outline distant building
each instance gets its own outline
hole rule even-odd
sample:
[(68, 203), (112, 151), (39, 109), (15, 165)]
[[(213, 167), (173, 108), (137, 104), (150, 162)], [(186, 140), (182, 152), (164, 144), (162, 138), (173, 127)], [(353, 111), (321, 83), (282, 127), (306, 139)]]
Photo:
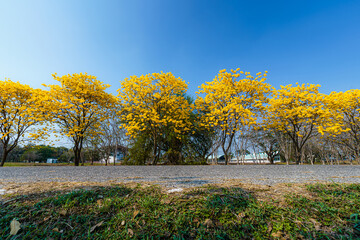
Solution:
[[(267, 154), (265, 153), (249, 153), (251, 154), (246, 154), (242, 157), (243, 156), (239, 156), (239, 160), (237, 157), (232, 157), (228, 163), (229, 164), (243, 164), (241, 163), (249, 164), (269, 164), (270, 162), (268, 159)], [(207, 162), (210, 164), (213, 163), (221, 164), (225, 164), (225, 159), (224, 155), (219, 155), (218, 157), (217, 155), (217, 160), (212, 158), (212, 156), (209, 157)], [(274, 163), (280, 162), (280, 156), (281, 155), (277, 154), (274, 159)]]
[[(119, 152), (117, 152), (117, 155), (115, 159), (115, 163), (119, 163), (123, 161), (124, 157), (124, 154)], [(114, 163), (114, 156), (109, 156), (108, 160), (106, 161), (109, 163)], [(104, 163), (106, 162), (105, 159), (102, 159), (101, 158), (100, 163)]]
[[(260, 164), (269, 164), (270, 162), (266, 153), (249, 153), (251, 154), (246, 154), (243, 158), (243, 160), (240, 155), (239, 157), (239, 161), (240, 163), (245, 162), (243, 163)], [(230, 160), (230, 164), (237, 164), (238, 162), (238, 158), (234, 157)], [(278, 153), (274, 158), (274, 163), (279, 162), (280, 162), (280, 156)]]
[[(116, 153), (115, 162), (115, 163), (119, 163), (123, 161), (127, 152), (128, 149), (127, 148), (122, 146), (118, 146)], [(109, 156), (108, 160), (106, 161), (109, 163), (114, 163), (114, 156)], [(100, 163), (104, 163), (106, 162), (105, 159), (101, 159), (100, 162)]]
[(47, 163), (57, 163), (58, 162), (57, 159), (48, 158), (47, 161)]

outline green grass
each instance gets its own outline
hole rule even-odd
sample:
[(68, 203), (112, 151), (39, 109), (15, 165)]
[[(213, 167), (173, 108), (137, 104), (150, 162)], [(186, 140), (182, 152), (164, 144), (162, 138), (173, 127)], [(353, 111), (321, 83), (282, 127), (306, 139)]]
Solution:
[[(74, 166), (74, 163), (32, 163), (14, 162), (5, 162), (4, 167), (22, 167), (39, 166)], [(103, 166), (106, 164), (100, 163), (95, 163), (92, 165), (90, 164), (92, 163), (85, 163), (84, 166)], [(113, 163), (107, 165), (112, 166), (113, 166)], [(120, 163), (116, 163), (116, 165), (121, 165)]]
[[(245, 190), (237, 187), (225, 188), (214, 187), (198, 188), (183, 194), (167, 194), (162, 192), (160, 188), (155, 186), (144, 188), (140, 186), (133, 188), (123, 186), (103, 187), (97, 187), (91, 190), (79, 190), (66, 193), (57, 192), (53, 197), (46, 197), (45, 193), (22, 196), (6, 196), (10, 198), (17, 197), (18, 201), (12, 201), (2, 205), (0, 209), (0, 239), (161, 239), (295, 239), (360, 239), (360, 184), (315, 184), (307, 186), (307, 196), (293, 194), (284, 196), (284, 200), (280, 204), (279, 200), (267, 201), (259, 201), (252, 194)], [(16, 236), (9, 236), (10, 230), (10, 222), (16, 218), (21, 224), (21, 229)]]

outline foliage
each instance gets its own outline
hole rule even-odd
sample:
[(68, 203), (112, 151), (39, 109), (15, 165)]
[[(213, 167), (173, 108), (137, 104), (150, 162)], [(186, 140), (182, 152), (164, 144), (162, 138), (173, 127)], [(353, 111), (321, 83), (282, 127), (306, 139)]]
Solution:
[[(226, 69), (221, 70), (212, 82), (201, 85), (195, 104), (198, 109), (204, 112), (202, 124), (205, 126), (218, 127), (222, 130), (221, 139), (221, 143), (225, 158), (226, 164), (229, 160), (230, 152), (234, 136), (244, 126), (250, 126), (256, 123), (260, 112), (262, 111), (267, 100), (267, 94), (271, 91), (271, 86), (265, 82), (266, 72), (263, 74), (260, 72), (254, 77), (248, 72), (243, 73), (239, 68), (226, 73)], [(205, 93), (205, 97), (200, 95)]]
[[(169, 139), (169, 134), (173, 134), (175, 138), (180, 140), (185, 134), (191, 130), (190, 116), (191, 110), (191, 105), (184, 96), (187, 90), (187, 84), (181, 78), (177, 78), (171, 73), (165, 73), (161, 72), (139, 76), (132, 76), (121, 81), (121, 87), (118, 91), (118, 96), (120, 100), (120, 110), (119, 115), (122, 121), (122, 126), (126, 129), (127, 133), (130, 137), (135, 138), (140, 135), (146, 135), (150, 137), (153, 145), (152, 150), (152, 164), (156, 164), (160, 158), (161, 148), (160, 143), (162, 138)], [(173, 138), (170, 139), (177, 141)]]
[(21, 155), (20, 160), (21, 161), (36, 162), (34, 161), (42, 162), (46, 162), (48, 158), (53, 158), (57, 159), (64, 153), (68, 151), (69, 150), (65, 147), (57, 147), (42, 145), (29, 145), (24, 147), (24, 153)]
[[(192, 131), (187, 131), (180, 135), (173, 132), (171, 126), (162, 126), (160, 131), (156, 137), (158, 144), (157, 153), (162, 164), (205, 164), (207, 155), (211, 147), (212, 142), (211, 141), (212, 132), (200, 124), (200, 114), (193, 110), (190, 114), (189, 121)], [(141, 135), (138, 135), (130, 140), (129, 150), (129, 154), (123, 164), (148, 164), (154, 150), (154, 143), (150, 132), (142, 132)], [(192, 106), (193, 100), (185, 95), (185, 98)]]
[(286, 86), (281, 86), (281, 89), (275, 90), (273, 92), (273, 97), (269, 99), (269, 103), (266, 109), (267, 111), (265, 115), (265, 128), (272, 128), (283, 132), (289, 136), (294, 146), (296, 163), (300, 163), (301, 161), (303, 147), (309, 139), (320, 133), (329, 132), (339, 132), (341, 127), (336, 120), (338, 117), (332, 109), (326, 106), (325, 95), (318, 92), (320, 85), (309, 84), (305, 85), (305, 84), (293, 86), (291, 84)]
[(132, 143), (130, 145), (128, 155), (125, 157), (124, 164), (131, 165), (144, 165), (148, 163), (148, 161), (151, 157), (151, 153), (153, 148), (153, 145), (151, 141), (151, 137), (146, 135), (147, 134), (141, 134), (143, 135), (138, 135), (136, 138), (132, 139)]
[(344, 146), (349, 150), (351, 158), (355, 158), (360, 163), (360, 137), (359, 139), (360, 131), (360, 89), (353, 89), (345, 92), (333, 92), (329, 95), (328, 102), (329, 106), (340, 116), (339, 120), (342, 127), (342, 133), (335, 138), (332, 138), (332, 140)]
[(50, 88), (49, 95), (51, 98), (51, 121), (59, 126), (62, 134), (70, 138), (74, 144), (75, 164), (77, 166), (79, 165), (84, 139), (87, 137), (94, 136), (99, 133), (98, 128), (101, 122), (107, 118), (108, 109), (114, 107), (117, 100), (113, 95), (105, 92), (105, 90), (111, 85), (104, 84), (95, 77), (86, 73), (67, 75), (60, 77), (55, 73), (53, 75), (54, 79), (60, 83), (60, 85), (44, 85)]
[(2, 147), (2, 158), (0, 163), (0, 167), (4, 165), (8, 155), (18, 144), (25, 135), (26, 134), (35, 139), (46, 136), (43, 132), (44, 128), (39, 128), (35, 131), (32, 127), (43, 121), (48, 113), (46, 108), (44, 108), (43, 103), (47, 101), (47, 97), (44, 91), (39, 89), (34, 89), (27, 85), (12, 81), (6, 78), (4, 81), (0, 81), (0, 135), (0, 139)]
[[(344, 92), (333, 92), (327, 95), (319, 92), (319, 85), (309, 84), (299, 84), (283, 86), (276, 90), (265, 82), (267, 73), (259, 73), (254, 76), (238, 69), (228, 72), (224, 69), (211, 81), (201, 85), (195, 103), (187, 94), (187, 83), (171, 73), (156, 73), (126, 78), (118, 91), (118, 98), (104, 91), (110, 86), (97, 80), (95, 76), (84, 73), (61, 76), (52, 75), (59, 85), (46, 85), (50, 91), (39, 90), (7, 79), (0, 81), (0, 141), (2, 146), (0, 150), (1, 159), (0, 166), (6, 161), (41, 161), (54, 154), (49, 147), (23, 149), (17, 146), (29, 136), (30, 142), (48, 138), (50, 131), (67, 136), (73, 143), (73, 154), (66, 152), (58, 157), (63, 161), (70, 161), (74, 159), (75, 165), (87, 159), (93, 160), (101, 158), (105, 159), (114, 154), (119, 146), (126, 152), (128, 144), (132, 149), (125, 163), (130, 164), (194, 164), (205, 163), (209, 155), (217, 155), (220, 146), (227, 164), (233, 153), (238, 160), (238, 165), (246, 150), (266, 152), (271, 162), (278, 151), (288, 164), (292, 161), (300, 163), (360, 163), (360, 89), (354, 89)], [(86, 154), (81, 151), (87, 147)]]

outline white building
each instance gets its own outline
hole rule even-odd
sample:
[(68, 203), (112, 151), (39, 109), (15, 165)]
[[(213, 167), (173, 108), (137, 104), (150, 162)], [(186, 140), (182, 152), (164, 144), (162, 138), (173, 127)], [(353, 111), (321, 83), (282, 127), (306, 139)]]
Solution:
[(48, 158), (46, 163), (57, 163), (57, 159)]
[[(268, 158), (266, 153), (251, 153), (243, 156), (233, 157), (232, 157), (228, 163), (229, 164), (255, 164), (269, 164), (270, 162)], [(212, 156), (209, 157), (207, 162), (210, 164), (212, 163), (223, 164), (225, 163), (225, 159), (224, 155), (219, 155), (218, 157), (217, 155), (217, 160), (212, 158)], [(280, 162), (280, 156), (277, 154), (274, 159), (274, 163)]]
[[(121, 152), (117, 152), (116, 158), (115, 159), (115, 163), (121, 163), (119, 162), (123, 161), (124, 157), (125, 157), (123, 153)], [(109, 156), (108, 161), (106, 162), (111, 163), (114, 163), (114, 156)], [(101, 158), (100, 163), (105, 163), (106, 161), (104, 160), (106, 159), (102, 159)]]

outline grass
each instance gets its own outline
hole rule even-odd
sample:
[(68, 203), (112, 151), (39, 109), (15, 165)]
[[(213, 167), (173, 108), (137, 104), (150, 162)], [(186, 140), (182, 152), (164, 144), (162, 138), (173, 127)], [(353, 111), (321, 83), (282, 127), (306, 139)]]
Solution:
[[(5, 162), (4, 167), (22, 167), (39, 166), (74, 166), (74, 163), (33, 163), (15, 162)], [(91, 165), (91, 163), (84, 163), (84, 166), (100, 166), (104, 166), (106, 164), (102, 163), (95, 162), (93, 163), (95, 164)], [(111, 163), (110, 162), (109, 166), (113, 166), (115, 164)], [(116, 163), (116, 165), (121, 165), (120, 163)]]
[[(314, 184), (306, 186), (306, 194), (285, 194), (281, 200), (260, 201), (256, 197), (257, 193), (248, 191), (238, 187), (217, 187), (213, 186), (198, 188), (179, 194), (168, 194), (160, 188), (155, 186), (147, 187), (129, 187), (122, 185), (103, 187), (95, 187), (91, 189), (66, 192), (46, 193), (23, 195), (7, 195), (6, 199), (16, 199), (16, 201), (8, 201), (0, 207), (0, 239), (182, 239), (360, 239), (360, 184), (334, 184)], [(10, 223), (14, 218), (21, 223), (21, 228), (15, 237), (10, 235)]]

